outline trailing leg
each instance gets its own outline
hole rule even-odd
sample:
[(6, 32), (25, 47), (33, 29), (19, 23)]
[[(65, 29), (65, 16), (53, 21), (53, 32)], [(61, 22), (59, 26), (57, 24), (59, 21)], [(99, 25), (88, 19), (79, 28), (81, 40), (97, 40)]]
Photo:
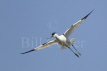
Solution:
[(74, 46), (72, 43), (73, 48), (76, 50), (79, 55), (81, 55)]
[(80, 56), (74, 52), (70, 47), (68, 47), (78, 58)]

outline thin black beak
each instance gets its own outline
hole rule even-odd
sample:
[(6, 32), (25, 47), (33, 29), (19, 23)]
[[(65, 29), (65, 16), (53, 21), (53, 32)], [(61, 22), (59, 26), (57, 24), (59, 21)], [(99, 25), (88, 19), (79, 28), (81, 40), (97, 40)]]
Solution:
[(49, 37), (51, 38), (46, 38), (49, 39), (50, 39), (54, 36)]

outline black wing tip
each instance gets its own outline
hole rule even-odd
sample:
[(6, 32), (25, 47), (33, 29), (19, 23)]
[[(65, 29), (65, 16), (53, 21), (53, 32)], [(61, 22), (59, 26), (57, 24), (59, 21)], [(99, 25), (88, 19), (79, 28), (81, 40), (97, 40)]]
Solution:
[(32, 50), (22, 53), (19, 54), (25, 54), (36, 50), (33, 49)]
[(94, 10), (94, 8), (92, 11), (83, 18), (80, 20), (83, 20), (87, 18)]
[(21, 54), (25, 54), (29, 52), (23, 52), (25, 53), (19, 53)]

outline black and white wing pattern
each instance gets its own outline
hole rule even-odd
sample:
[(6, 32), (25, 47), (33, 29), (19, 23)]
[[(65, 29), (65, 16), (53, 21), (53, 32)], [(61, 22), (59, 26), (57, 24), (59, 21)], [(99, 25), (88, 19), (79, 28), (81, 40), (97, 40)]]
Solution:
[(90, 13), (80, 20), (72, 25), (63, 35), (67, 38), (68, 38), (73, 31), (86, 19), (93, 11), (93, 9)]
[(48, 42), (43, 44), (39, 46), (38, 47), (26, 52), (20, 54), (25, 54), (30, 52), (42, 49), (50, 46), (56, 44), (57, 44), (59, 43), (55, 40)]

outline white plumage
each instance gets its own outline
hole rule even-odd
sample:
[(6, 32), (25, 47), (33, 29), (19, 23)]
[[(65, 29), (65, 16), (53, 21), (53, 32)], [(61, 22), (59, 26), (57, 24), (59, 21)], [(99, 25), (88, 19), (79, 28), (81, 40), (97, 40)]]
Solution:
[[(66, 48), (69, 48), (76, 56), (79, 57), (79, 55), (82, 55), (76, 50), (76, 48), (74, 47), (73, 43), (74, 43), (75, 40), (75, 38), (72, 39), (68, 39), (68, 37), (71, 35), (72, 32), (93, 12), (93, 10), (89, 14), (84, 17), (82, 19), (72, 25), (70, 28), (66, 30), (66, 32), (63, 35), (61, 35), (60, 36), (57, 33), (52, 33), (52, 37), (56, 38), (56, 40), (52, 40), (52, 41), (45, 43), (37, 47), (37, 48), (32, 49), (32, 50), (22, 53), (21, 54), (29, 53), (28, 52), (35, 51), (35, 50), (39, 50), (48, 47), (55, 44), (59, 44), (62, 45), (61, 50), (66, 49)], [(75, 50), (77, 51), (78, 54), (75, 53), (70, 47), (72, 45)], [(78, 54), (79, 54), (79, 55)]]

